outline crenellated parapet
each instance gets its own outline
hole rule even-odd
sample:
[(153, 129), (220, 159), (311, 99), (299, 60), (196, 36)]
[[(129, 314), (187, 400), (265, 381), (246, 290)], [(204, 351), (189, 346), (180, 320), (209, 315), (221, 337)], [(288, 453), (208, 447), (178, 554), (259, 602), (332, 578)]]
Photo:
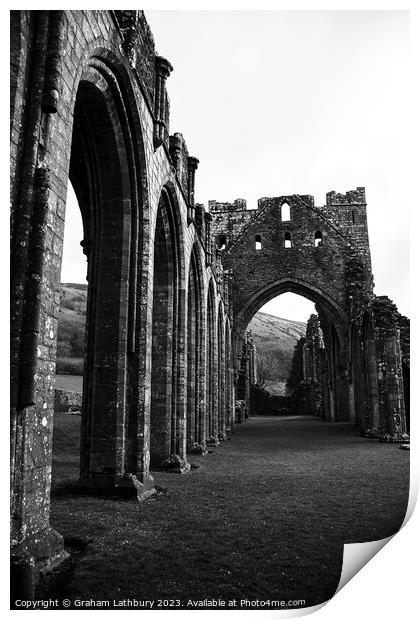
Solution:
[(358, 187), (354, 190), (347, 191), (345, 194), (338, 193), (335, 191), (331, 191), (326, 194), (326, 206), (335, 206), (342, 205), (346, 206), (351, 205), (355, 205), (357, 204), (366, 206), (365, 187)]
[(251, 219), (256, 210), (248, 210), (246, 200), (242, 199), (235, 199), (232, 203), (226, 202), (218, 202), (212, 199), (208, 203), (208, 207), (209, 211), (212, 215), (213, 221), (213, 235), (216, 248), (222, 250), (226, 248), (248, 223)]
[[(321, 207), (321, 211), (337, 226), (340, 231), (360, 253), (367, 268), (371, 270), (371, 262), (368, 232), (365, 187), (358, 187), (354, 190), (350, 190), (343, 194), (332, 191), (327, 193), (325, 206)], [(373, 288), (373, 279), (371, 285)]]

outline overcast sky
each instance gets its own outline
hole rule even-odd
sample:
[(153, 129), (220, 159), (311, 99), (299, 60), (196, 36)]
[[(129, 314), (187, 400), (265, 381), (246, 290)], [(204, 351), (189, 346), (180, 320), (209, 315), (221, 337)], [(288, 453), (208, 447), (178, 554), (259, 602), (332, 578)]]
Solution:
[[(408, 13), (393, 11), (298, 11), (145, 11), (154, 35), (157, 51), (172, 63), (174, 70), (167, 83), (171, 104), (171, 133), (181, 132), (186, 139), (190, 154), (199, 158), (200, 162), (196, 177), (196, 201), (207, 205), (208, 200), (230, 201), (245, 197), (250, 208), (255, 208), (259, 197), (299, 193), (314, 195), (317, 206), (324, 205), (326, 192), (333, 190), (343, 193), (358, 186), (366, 186), (369, 229), (376, 294), (386, 294), (393, 299), (403, 314), (409, 314), (408, 283), (409, 234), (407, 89), (408, 83)], [(69, 204), (62, 281), (85, 281), (85, 263), (78, 245), (81, 237), (71, 213), (77, 211)], [(266, 304), (264, 311), (294, 320), (306, 320), (314, 306), (308, 301), (288, 293)]]

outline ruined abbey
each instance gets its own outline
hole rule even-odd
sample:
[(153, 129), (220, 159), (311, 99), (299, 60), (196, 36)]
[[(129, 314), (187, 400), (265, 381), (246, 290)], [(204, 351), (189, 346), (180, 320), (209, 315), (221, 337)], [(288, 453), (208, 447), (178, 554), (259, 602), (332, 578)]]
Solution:
[(408, 433), (409, 324), (389, 298), (374, 296), (364, 187), (326, 195), (325, 205), (317, 206), (309, 194), (261, 198), (256, 209), (248, 209), (245, 202), (197, 204), (194, 197), (199, 153), (190, 154), (182, 134), (171, 135), (167, 83), (173, 68), (167, 59), (156, 55), (153, 37), (142, 11), (21, 11), (11, 13), (11, 385), (11, 555), (16, 578), (55, 567), (65, 556), (62, 536), (50, 526), (49, 518), (57, 324), (67, 185), (71, 180), (81, 211), (85, 237), (80, 241), (88, 262), (88, 288), (79, 493), (132, 496), (141, 500), (155, 492), (151, 470), (160, 466), (189, 475), (188, 452), (201, 453), (225, 440), (235, 424), (249, 415), (249, 390), (254, 378), (254, 348), (246, 336), (247, 324), (264, 303), (288, 290), (315, 302), (318, 316), (305, 344), (305, 377), (319, 385), (321, 415), (329, 422), (348, 420), (359, 426), (363, 435), (397, 442)]

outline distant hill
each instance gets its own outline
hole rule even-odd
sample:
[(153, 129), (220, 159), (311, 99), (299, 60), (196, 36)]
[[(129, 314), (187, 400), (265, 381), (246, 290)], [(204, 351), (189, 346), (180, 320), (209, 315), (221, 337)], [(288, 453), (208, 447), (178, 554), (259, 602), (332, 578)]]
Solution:
[(62, 283), (60, 295), (60, 308), (58, 320), (57, 355), (57, 373), (70, 374), (82, 374), (83, 370), (84, 341), (87, 297), (87, 284), (67, 283)]
[(259, 376), (264, 375), (266, 382), (266, 389), (272, 393), (279, 395), (283, 393), (285, 384), (289, 375), (294, 348), (297, 342), (306, 333), (306, 322), (293, 321), (273, 316), (259, 311), (251, 321), (247, 330), (252, 332), (257, 351), (257, 367)]
[[(248, 331), (252, 332), (257, 351), (257, 365), (261, 367), (269, 361), (266, 373), (268, 382), (267, 389), (273, 393), (281, 393), (289, 374), (294, 347), (301, 336), (305, 335), (306, 323), (279, 318), (259, 311), (253, 318), (248, 327)], [(67, 283), (61, 283), (60, 308), (58, 323), (57, 373), (81, 374), (83, 366), (84, 339), (87, 296), (87, 284)]]

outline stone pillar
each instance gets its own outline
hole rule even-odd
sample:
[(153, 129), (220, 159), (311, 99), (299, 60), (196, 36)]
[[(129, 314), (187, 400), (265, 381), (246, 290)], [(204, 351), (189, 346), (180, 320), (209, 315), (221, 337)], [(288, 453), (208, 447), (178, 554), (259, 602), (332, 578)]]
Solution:
[(406, 431), (406, 423), (404, 403), (404, 394), (402, 374), (402, 360), (400, 340), (399, 314), (394, 303), (387, 296), (381, 296), (374, 299), (373, 306), (374, 325), (379, 399), (379, 417), (381, 437), (384, 441), (401, 441), (407, 438)]
[(205, 308), (205, 301), (203, 297), (199, 306), (199, 323), (200, 327), (199, 332), (199, 347), (198, 370), (198, 375), (197, 379), (198, 383), (198, 405), (197, 409), (198, 423), (198, 442), (203, 448), (203, 453), (206, 453), (206, 438), (207, 434), (206, 423), (206, 373), (207, 369), (206, 348), (207, 318)]
[(166, 88), (166, 81), (173, 69), (172, 65), (164, 58), (160, 56), (156, 56), (155, 59), (156, 80), (155, 87), (155, 104), (154, 145), (156, 149), (168, 140), (169, 130), (166, 120), (167, 97)]
[(201, 204), (196, 204), (195, 207), (195, 223), (198, 236), (202, 239), (203, 239), (203, 235), (205, 230), (205, 219), (204, 221), (205, 211), (204, 206)]
[(204, 212), (205, 234), (205, 241), (206, 263), (207, 266), (211, 264), (213, 260), (213, 247), (211, 231), (211, 226), (212, 216), (208, 212)]
[(182, 134), (178, 133), (173, 134), (175, 135), (170, 136), (169, 141), (169, 149), (171, 157), (175, 170), (177, 176), (181, 180), (182, 172), (182, 160), (184, 144)]
[(176, 398), (177, 404), (175, 408), (176, 422), (175, 428), (174, 455), (175, 459), (180, 459), (179, 473), (185, 473), (190, 470), (190, 466), (187, 461), (187, 420), (186, 416), (187, 394), (186, 386), (187, 378), (187, 363), (186, 344), (187, 314), (186, 310), (187, 304), (187, 286), (180, 289), (179, 312), (179, 332), (176, 344), (177, 366), (177, 393)]
[(187, 219), (189, 224), (195, 221), (195, 173), (199, 164), (199, 160), (195, 157), (189, 156), (188, 159), (188, 217)]
[(348, 386), (349, 392), (349, 421), (353, 423), (353, 425), (356, 421), (355, 401), (354, 394), (354, 385), (353, 383), (350, 379), (349, 382)]
[[(47, 268), (44, 255), (52, 256), (52, 240), (47, 234), (47, 223), (52, 210), (50, 175), (47, 169), (38, 167), (32, 180), (34, 194), (30, 233), (28, 239), (27, 283), (25, 290), (26, 301), (21, 332), (15, 343), (20, 343), (20, 356), (15, 358), (20, 364), (17, 384), (11, 386), (11, 470), (13, 474), (11, 493), (11, 552), (12, 590), (21, 596), (26, 595), (31, 598), (39, 574), (55, 566), (68, 556), (64, 549), (62, 537), (49, 524), (49, 510), (51, 479), (52, 437), (54, 406), (53, 374), (56, 367), (51, 359), (54, 348), (55, 327), (52, 319), (47, 312), (47, 302), (51, 302), (43, 286)], [(12, 308), (16, 309), (16, 299), (12, 297)], [(49, 269), (54, 273), (54, 265)]]
[(333, 422), (335, 421), (335, 402), (334, 391), (330, 386), (329, 391), (329, 417), (328, 421)]

